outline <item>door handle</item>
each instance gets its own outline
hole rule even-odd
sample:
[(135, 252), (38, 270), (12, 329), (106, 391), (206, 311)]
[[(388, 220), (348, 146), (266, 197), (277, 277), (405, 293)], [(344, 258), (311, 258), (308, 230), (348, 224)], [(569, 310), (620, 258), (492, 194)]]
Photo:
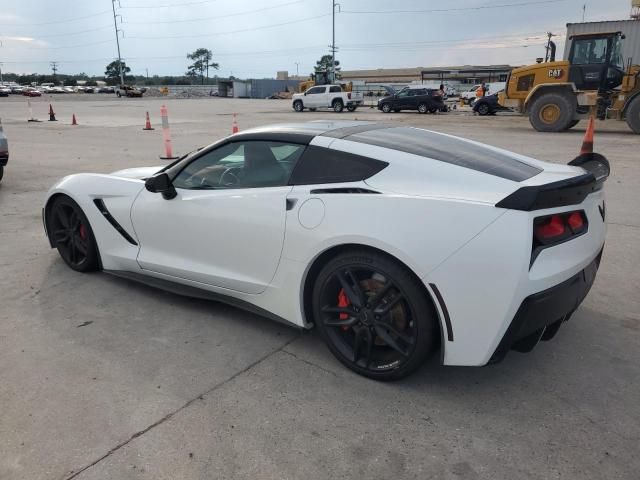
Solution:
[(286, 201), (286, 210), (289, 211), (293, 209), (297, 202), (297, 199), (293, 198), (287, 198)]

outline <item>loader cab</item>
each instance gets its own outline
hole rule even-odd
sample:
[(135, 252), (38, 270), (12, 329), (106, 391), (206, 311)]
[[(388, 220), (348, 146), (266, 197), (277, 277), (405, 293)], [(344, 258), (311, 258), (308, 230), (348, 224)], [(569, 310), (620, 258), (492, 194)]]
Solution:
[(624, 75), (624, 62), (622, 56), (622, 46), (624, 37), (620, 31), (613, 33), (605, 33), (578, 35), (569, 38), (572, 42), (568, 60), (570, 64), (569, 71), (569, 81), (573, 82), (578, 90), (588, 90), (607, 91), (612, 90), (621, 85)]

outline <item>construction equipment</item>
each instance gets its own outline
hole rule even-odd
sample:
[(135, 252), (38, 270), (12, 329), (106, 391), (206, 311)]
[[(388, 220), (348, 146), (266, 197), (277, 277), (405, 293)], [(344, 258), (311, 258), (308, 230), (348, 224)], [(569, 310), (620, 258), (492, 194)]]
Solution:
[(625, 120), (634, 133), (640, 134), (640, 65), (633, 65), (630, 58), (625, 66), (621, 53), (624, 36), (621, 32), (577, 34), (568, 39), (571, 43), (567, 61), (555, 61), (555, 44), (549, 40), (549, 61), (545, 62), (540, 57), (537, 64), (514, 69), (509, 75), (506, 88), (499, 96), (499, 103), (528, 115), (532, 125), (536, 130), (546, 132), (560, 132), (571, 128), (592, 113), (599, 119)]
[(303, 93), (310, 88), (314, 86), (320, 86), (325, 85), (336, 84), (340, 85), (345, 92), (351, 92), (353, 87), (351, 82), (347, 83), (341, 83), (334, 80), (334, 76), (331, 72), (327, 71), (316, 71), (313, 79), (306, 80), (299, 83), (298, 92)]

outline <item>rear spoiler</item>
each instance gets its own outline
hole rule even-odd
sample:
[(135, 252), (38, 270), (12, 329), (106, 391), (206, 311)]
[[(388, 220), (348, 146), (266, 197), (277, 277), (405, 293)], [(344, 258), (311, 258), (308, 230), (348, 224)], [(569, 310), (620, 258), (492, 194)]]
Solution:
[(524, 211), (531, 211), (580, 204), (589, 194), (600, 189), (610, 173), (610, 164), (604, 156), (596, 153), (586, 153), (580, 155), (570, 162), (569, 165), (582, 167), (587, 173), (567, 179), (542, 185), (522, 187), (499, 202), (494, 206), (501, 208)]

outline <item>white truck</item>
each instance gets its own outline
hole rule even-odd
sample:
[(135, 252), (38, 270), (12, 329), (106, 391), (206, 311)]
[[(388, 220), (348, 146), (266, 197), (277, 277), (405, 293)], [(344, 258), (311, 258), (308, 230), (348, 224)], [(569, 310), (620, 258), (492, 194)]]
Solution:
[(297, 112), (302, 112), (306, 109), (313, 111), (320, 108), (325, 109), (331, 109), (335, 112), (340, 113), (345, 108), (351, 112), (355, 111), (357, 107), (363, 103), (363, 93), (349, 92), (344, 91), (340, 85), (323, 85), (321, 86), (315, 86), (308, 89), (303, 93), (294, 94), (292, 98), (292, 103), (293, 109)]

